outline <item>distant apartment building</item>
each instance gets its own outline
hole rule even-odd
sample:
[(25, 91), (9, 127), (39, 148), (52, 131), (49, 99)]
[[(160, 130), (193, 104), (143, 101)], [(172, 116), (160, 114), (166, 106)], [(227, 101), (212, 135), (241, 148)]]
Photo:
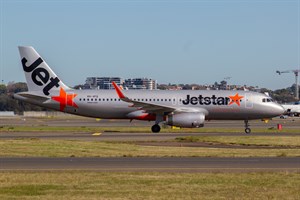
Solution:
[(86, 79), (85, 88), (88, 89), (114, 89), (112, 82), (114, 82), (119, 85), (122, 85), (123, 83), (123, 79), (119, 77), (87, 77)]
[(157, 89), (157, 84), (156, 80), (145, 78), (132, 78), (123, 80), (122, 78), (118, 77), (87, 77), (86, 80), (84, 87), (86, 89), (114, 89), (114, 88), (112, 84), (113, 81), (117, 84), (122, 86), (127, 89), (146, 89), (153, 90)]
[(131, 89), (141, 89), (156, 90), (157, 88), (157, 84), (156, 80), (145, 78), (131, 78), (129, 79), (125, 79), (123, 86), (126, 88)]

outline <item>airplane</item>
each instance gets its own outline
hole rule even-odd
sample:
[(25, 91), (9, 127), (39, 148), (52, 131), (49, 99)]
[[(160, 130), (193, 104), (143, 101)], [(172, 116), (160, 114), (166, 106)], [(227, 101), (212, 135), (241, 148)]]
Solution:
[(281, 106), (285, 109), (285, 113), (283, 114), (287, 114), (289, 116), (295, 116), (299, 117), (300, 115), (300, 103), (298, 100), (297, 102), (293, 102), (288, 104), (281, 104)]
[(245, 128), (245, 133), (250, 133), (249, 120), (260, 119), (267, 119), (278, 116), (284, 113), (283, 107), (272, 100), (272, 98), (264, 94), (255, 92), (234, 90), (230, 91), (212, 90), (185, 90), (177, 91), (155, 90), (122, 90), (115, 82), (111, 82), (116, 90), (76, 90), (65, 85), (32, 46), (18, 46), (19, 50), (21, 61), (28, 87), (28, 91), (14, 94), (14, 98), (20, 100), (43, 107), (81, 116), (108, 119), (118, 119), (141, 120), (154, 121), (154, 125), (151, 128), (152, 132), (157, 133), (161, 130), (160, 123), (183, 128), (194, 128), (203, 127), (206, 120), (244, 120)]

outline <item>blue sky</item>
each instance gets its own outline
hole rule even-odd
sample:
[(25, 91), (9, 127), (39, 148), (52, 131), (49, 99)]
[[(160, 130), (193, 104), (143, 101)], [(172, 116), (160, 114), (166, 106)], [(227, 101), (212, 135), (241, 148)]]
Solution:
[(64, 82), (71, 86), (85, 82), (85, 78), (89, 76), (118, 76), (126, 78), (145, 77), (157, 79), (159, 83), (185, 83), (212, 84), (216, 81), (221, 81), (225, 77), (232, 77), (229, 83), (244, 85), (244, 84), (274, 89), (287, 87), (295, 83), (293, 74), (276, 75), (275, 70), (299, 69), (299, 42), (300, 0), (270, 1), (266, 0), (244, 1), (227, 1), (223, 0), (213, 1), (74, 1), (29, 1), (1, 0), (0, 18), (0, 35), (1, 48), (0, 57), (0, 79), (6, 83), (10, 81), (25, 81), (17, 49), (17, 45), (29, 45), (34, 47)]

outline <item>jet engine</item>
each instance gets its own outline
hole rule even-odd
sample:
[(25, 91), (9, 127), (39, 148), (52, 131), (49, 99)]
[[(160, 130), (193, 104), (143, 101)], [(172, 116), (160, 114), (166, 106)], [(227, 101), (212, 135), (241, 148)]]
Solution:
[(205, 115), (204, 113), (196, 112), (188, 112), (186, 113), (179, 113), (169, 114), (167, 117), (166, 121), (167, 125), (174, 126), (182, 127), (183, 128), (193, 128), (204, 127)]

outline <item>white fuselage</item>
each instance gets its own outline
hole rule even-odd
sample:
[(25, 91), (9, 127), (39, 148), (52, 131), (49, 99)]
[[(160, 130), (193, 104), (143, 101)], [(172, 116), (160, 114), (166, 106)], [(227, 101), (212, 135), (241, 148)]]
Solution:
[[(137, 101), (177, 108), (182, 110), (186, 109), (203, 112), (206, 114), (205, 119), (210, 120), (229, 120), (234, 119), (239, 120), (271, 118), (282, 114), (283, 108), (278, 104), (274, 102), (262, 101), (270, 97), (263, 94), (249, 91), (228, 91), (206, 90), (187, 90), (177, 91), (155, 90), (128, 90), (123, 91), (129, 98)], [(78, 106), (67, 105), (64, 110), (64, 112), (79, 115), (99, 118), (118, 119), (139, 119), (139, 116), (144, 115), (143, 111), (135, 107), (131, 107), (130, 103), (125, 102), (120, 99), (114, 90), (70, 90), (66, 92), (70, 95), (76, 95), (72, 102)], [(16, 97), (25, 101), (56, 110), (60, 110), (60, 106), (59, 103), (51, 99), (48, 101), (41, 103), (28, 98), (28, 99), (16, 95)], [(243, 97), (238, 105), (235, 103), (228, 105), (230, 101), (228, 97), (237, 94)], [(52, 96), (59, 95), (57, 94), (52, 94)], [(39, 95), (37, 92), (35, 95)]]

